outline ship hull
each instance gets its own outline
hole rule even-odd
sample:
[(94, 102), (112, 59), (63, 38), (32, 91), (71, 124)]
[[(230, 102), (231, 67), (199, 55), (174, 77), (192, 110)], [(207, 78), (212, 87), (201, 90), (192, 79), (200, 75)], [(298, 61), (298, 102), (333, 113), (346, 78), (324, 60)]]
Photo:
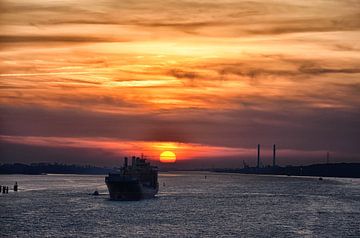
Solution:
[(112, 181), (108, 179), (108, 180), (105, 181), (109, 191), (111, 201), (112, 200), (120, 200), (124, 201), (137, 200), (152, 198), (155, 196), (158, 191), (158, 188), (150, 187), (145, 186), (142, 184), (137, 180), (124, 180)]

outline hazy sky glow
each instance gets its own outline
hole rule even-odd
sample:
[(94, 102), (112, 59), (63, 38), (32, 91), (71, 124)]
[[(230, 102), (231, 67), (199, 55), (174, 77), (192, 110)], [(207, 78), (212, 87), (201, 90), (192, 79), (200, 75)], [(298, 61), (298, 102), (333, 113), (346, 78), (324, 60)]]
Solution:
[(297, 164), (324, 161), (325, 152), (330, 151), (335, 161), (358, 161), (360, 128), (360, 0), (326, 0), (302, 1), (298, 0), (214, 1), (152, 1), (82, 0), (45, 1), (3, 0), (0, 4), (0, 118), (1, 160), (5, 162), (30, 162), (47, 161), (37, 153), (43, 149), (49, 161), (106, 164), (114, 164), (124, 155), (143, 152), (156, 159), (162, 150), (174, 150), (179, 161), (189, 159), (218, 159), (218, 164), (230, 159), (241, 165), (243, 159), (254, 165), (256, 144), (261, 143), (269, 149), (274, 142), (281, 148), (279, 156), (282, 164)]

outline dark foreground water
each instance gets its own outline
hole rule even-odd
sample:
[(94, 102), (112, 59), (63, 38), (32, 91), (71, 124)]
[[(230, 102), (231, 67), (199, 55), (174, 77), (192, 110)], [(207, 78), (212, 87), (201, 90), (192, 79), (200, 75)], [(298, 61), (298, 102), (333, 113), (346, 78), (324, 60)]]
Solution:
[[(360, 179), (347, 179), (325, 178), (322, 182), (315, 178), (206, 173), (191, 173), (164, 173), (160, 175), (160, 191), (156, 199), (133, 202), (119, 202), (109, 201), (103, 176), (59, 175), (50, 175), (30, 176), (22, 175), (0, 176), (0, 184), (10, 186), (17, 180), (21, 189), (18, 193), (0, 194), (0, 237), (8, 236), (13, 237), (360, 237)], [(88, 195), (98, 189), (101, 196)]]

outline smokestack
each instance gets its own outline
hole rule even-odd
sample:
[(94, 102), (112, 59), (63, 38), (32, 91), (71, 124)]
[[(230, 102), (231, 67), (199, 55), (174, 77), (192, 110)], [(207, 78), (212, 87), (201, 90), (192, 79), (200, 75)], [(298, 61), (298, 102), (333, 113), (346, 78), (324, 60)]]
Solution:
[(128, 158), (126, 156), (124, 159), (124, 166), (125, 168), (128, 167)]
[(258, 151), (257, 164), (257, 168), (261, 167), (260, 166), (260, 144), (258, 144)]
[(135, 162), (136, 160), (134, 155), (132, 158), (132, 167), (135, 167), (135, 163), (137, 162)]
[(276, 146), (274, 143), (273, 148), (273, 167), (277, 166), (276, 165)]

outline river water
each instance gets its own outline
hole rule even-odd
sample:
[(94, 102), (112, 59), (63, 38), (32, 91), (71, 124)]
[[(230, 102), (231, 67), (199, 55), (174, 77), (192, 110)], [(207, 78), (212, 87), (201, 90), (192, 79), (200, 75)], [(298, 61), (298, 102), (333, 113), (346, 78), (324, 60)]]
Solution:
[[(304, 177), (270, 176), (191, 172), (177, 172), (175, 173), (162, 173), (159, 178), (160, 190), (155, 199), (130, 202), (118, 202), (109, 200), (103, 176), (83, 175), (0, 175), (0, 185), (12, 186), (16, 180), (19, 185), (19, 191), (0, 195), (0, 237), (166, 237), (360, 237), (360, 179), (325, 178), (321, 182), (318, 178)], [(88, 195), (96, 190), (100, 191), (100, 196)]]

